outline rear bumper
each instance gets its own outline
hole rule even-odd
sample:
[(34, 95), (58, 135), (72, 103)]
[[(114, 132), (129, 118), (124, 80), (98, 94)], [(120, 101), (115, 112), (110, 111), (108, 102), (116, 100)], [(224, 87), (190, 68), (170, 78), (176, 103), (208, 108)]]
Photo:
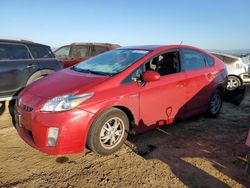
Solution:
[[(49, 113), (42, 113), (39, 111), (26, 112), (23, 108), (15, 106), (16, 128), (18, 133), (23, 140), (32, 147), (42, 152), (52, 155), (59, 155), (77, 153), (84, 151), (85, 147), (86, 140), (87, 134), (93, 115), (92, 113), (76, 108), (70, 111), (65, 112)], [(59, 130), (57, 141), (55, 147), (48, 146), (48, 133), (50, 127), (58, 128)]]
[(248, 72), (246, 73), (244, 73), (240, 75), (241, 80), (242, 78), (243, 83), (249, 84), (250, 82), (250, 73)]

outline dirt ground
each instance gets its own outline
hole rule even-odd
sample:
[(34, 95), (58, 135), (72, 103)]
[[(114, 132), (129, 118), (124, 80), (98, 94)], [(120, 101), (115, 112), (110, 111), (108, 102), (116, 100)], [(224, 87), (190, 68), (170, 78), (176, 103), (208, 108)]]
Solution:
[(2, 106), (0, 112), (0, 187), (217, 187), (250, 187), (250, 176), (244, 175), (246, 163), (246, 155), (250, 150), (244, 144), (246, 139), (247, 133), (250, 127), (250, 88), (248, 88), (246, 97), (240, 106), (235, 106), (228, 103), (224, 103), (221, 114), (218, 118), (214, 119), (207, 118), (203, 116), (195, 117), (191, 119), (176, 123), (174, 125), (157, 129), (135, 136), (131, 135), (122, 149), (113, 155), (102, 157), (90, 152), (62, 157), (49, 156), (33, 149), (24, 143), (19, 137), (12, 124), (10, 116), (8, 113), (8, 106)]

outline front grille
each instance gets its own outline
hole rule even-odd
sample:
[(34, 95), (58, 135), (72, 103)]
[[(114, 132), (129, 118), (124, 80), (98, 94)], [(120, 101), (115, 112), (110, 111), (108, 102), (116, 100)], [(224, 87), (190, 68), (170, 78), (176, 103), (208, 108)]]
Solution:
[(30, 112), (34, 109), (33, 108), (26, 105), (23, 105), (23, 109), (28, 112)]

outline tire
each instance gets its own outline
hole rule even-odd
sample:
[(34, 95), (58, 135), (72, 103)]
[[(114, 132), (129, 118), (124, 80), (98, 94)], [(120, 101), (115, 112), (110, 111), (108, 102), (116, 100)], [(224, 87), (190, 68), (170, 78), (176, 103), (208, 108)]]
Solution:
[(33, 79), (28, 81), (26, 85), (27, 86), (32, 83), (44, 77), (45, 76), (47, 76), (45, 75), (43, 76), (42, 76), (34, 78)]
[(239, 78), (235, 76), (228, 76), (227, 90), (231, 91), (236, 89), (242, 85), (242, 83), (240, 79), (241, 78)]
[(54, 72), (55, 72), (55, 71), (47, 69), (42, 69), (44, 70), (40, 70), (31, 75), (28, 80), (26, 84), (26, 86), (32, 83), (33, 82), (38, 80), (45, 76), (50, 74)]
[(217, 117), (219, 114), (222, 106), (223, 100), (222, 96), (222, 92), (218, 90), (215, 90), (212, 95), (210, 99), (209, 105), (208, 109), (207, 114), (209, 117)]
[(124, 143), (127, 138), (128, 134), (129, 126), (129, 121), (127, 115), (122, 111), (116, 108), (110, 108), (97, 117), (92, 124), (89, 130), (87, 138), (87, 147), (91, 150), (98, 154), (103, 155), (108, 155), (113, 153), (120, 149), (120, 148)]

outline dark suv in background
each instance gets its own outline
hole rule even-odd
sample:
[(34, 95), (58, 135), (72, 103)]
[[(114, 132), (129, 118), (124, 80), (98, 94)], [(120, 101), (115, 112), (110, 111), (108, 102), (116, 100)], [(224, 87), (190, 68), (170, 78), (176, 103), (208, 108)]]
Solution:
[(71, 43), (73, 44), (63, 46), (59, 48), (54, 52), (57, 58), (61, 60), (63, 62), (64, 66), (65, 67), (69, 67), (73, 65), (83, 61), (91, 57), (102, 53), (116, 48), (120, 47), (120, 46), (116, 44), (104, 43)]
[(19, 92), (23, 88), (34, 81), (43, 77), (44, 76), (59, 70), (63, 68), (62, 63), (58, 60), (55, 57), (49, 46), (44, 45), (27, 41), (5, 40), (0, 39), (0, 101), (9, 100)]

